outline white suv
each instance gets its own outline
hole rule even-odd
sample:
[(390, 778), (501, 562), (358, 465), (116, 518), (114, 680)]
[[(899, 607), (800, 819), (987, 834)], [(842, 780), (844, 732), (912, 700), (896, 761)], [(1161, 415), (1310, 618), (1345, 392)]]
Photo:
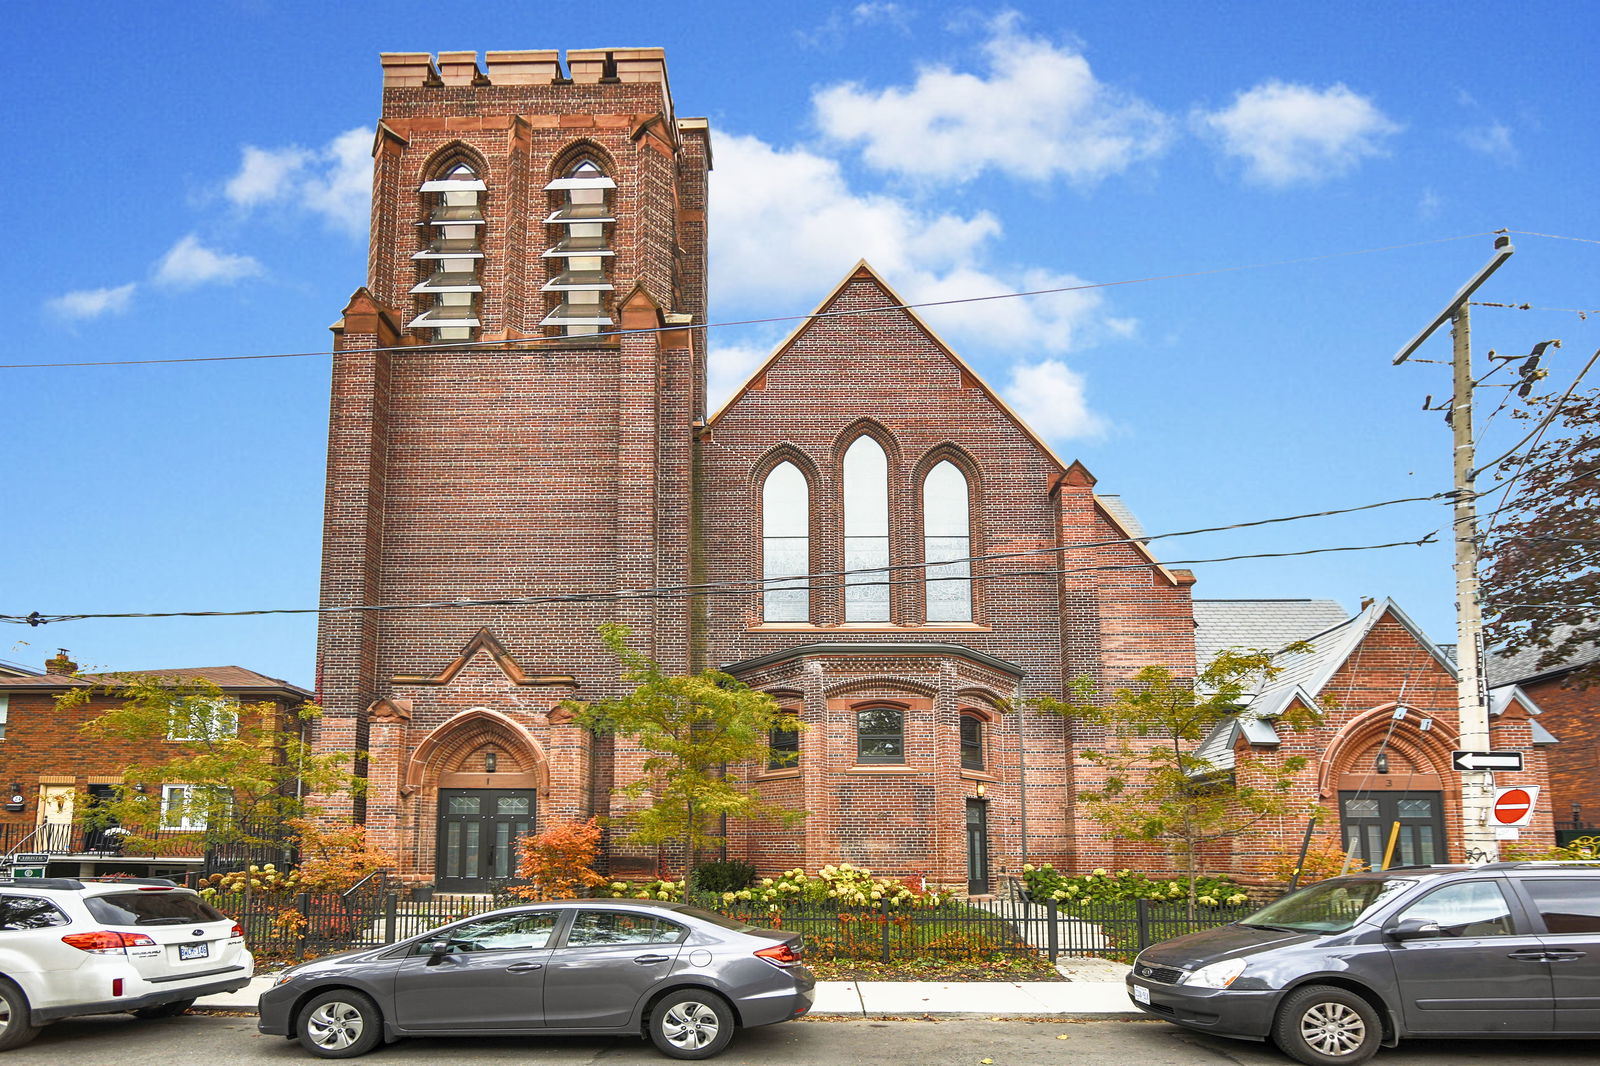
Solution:
[(83, 880), (49, 878), (0, 880), (0, 1051), (31, 1041), (41, 1024), (73, 1016), (127, 1011), (141, 1017), (162, 1017), (183, 1012), (199, 997), (239, 989), (253, 976), (253, 959), (245, 947), (241, 927), (210, 906), (194, 892), (160, 879)]

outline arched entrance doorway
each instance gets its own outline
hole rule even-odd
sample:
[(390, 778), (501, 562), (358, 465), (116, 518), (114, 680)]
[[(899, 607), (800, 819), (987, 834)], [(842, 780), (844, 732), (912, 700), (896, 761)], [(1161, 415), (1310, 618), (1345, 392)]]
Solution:
[(1409, 707), (1398, 720), (1394, 704), (1373, 709), (1349, 723), (1328, 747), (1328, 767), (1333, 771), (1331, 783), (1338, 810), (1342, 848), (1372, 869), (1381, 868), (1388, 853), (1391, 866), (1424, 865), (1449, 862), (1450, 824), (1456, 808), (1455, 797), (1447, 792), (1447, 765), (1453, 730)]
[(441, 892), (488, 892), (494, 880), (516, 875), (518, 840), (537, 828), (540, 796), (549, 787), (546, 760), (538, 743), (519, 723), (501, 713), (478, 707), (444, 723), (418, 747), (410, 762), (408, 780), (420, 787), (425, 802), (418, 815), (426, 816), (428, 805), (432, 807), (434, 881)]

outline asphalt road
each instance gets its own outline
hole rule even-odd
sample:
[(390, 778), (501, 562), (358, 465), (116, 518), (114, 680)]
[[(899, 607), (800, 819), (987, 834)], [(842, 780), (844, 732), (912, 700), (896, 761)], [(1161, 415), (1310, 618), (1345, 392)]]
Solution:
[[(979, 1066), (989, 1061), (995, 1066), (1182, 1066), (1228, 1063), (1250, 1066), (1280, 1066), (1291, 1061), (1267, 1046), (1212, 1038), (1158, 1022), (961, 1020), (888, 1022), (809, 1020), (743, 1032), (716, 1062), (723, 1066), (770, 1064), (786, 1066)], [(31, 1045), (3, 1055), (2, 1066), (260, 1066), (316, 1063), (293, 1042), (257, 1034), (254, 1017), (191, 1015), (158, 1021), (140, 1021), (124, 1015), (67, 1020), (46, 1028)], [(669, 1064), (642, 1040), (598, 1038), (500, 1039), (466, 1038), (455, 1040), (408, 1040), (381, 1048), (363, 1060), (375, 1066), (442, 1066), (622, 1064)], [(1379, 1053), (1375, 1066), (1505, 1066), (1594, 1066), (1596, 1041), (1482, 1041), (1416, 1041)]]

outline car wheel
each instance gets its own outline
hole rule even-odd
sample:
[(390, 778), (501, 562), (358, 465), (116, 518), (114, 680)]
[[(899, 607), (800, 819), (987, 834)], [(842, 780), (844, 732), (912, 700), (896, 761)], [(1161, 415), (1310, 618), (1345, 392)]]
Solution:
[(1309, 1066), (1352, 1066), (1370, 1059), (1378, 1049), (1382, 1036), (1381, 1022), (1377, 1012), (1362, 996), (1344, 989), (1330, 986), (1309, 986), (1297, 990), (1285, 999), (1278, 1012), (1272, 1033), (1275, 1044), (1287, 1055)]
[(373, 1049), (382, 1038), (382, 1022), (377, 1006), (370, 997), (353, 989), (333, 989), (314, 996), (299, 1011), (297, 1030), (300, 1042), (305, 1049), (315, 1055), (327, 1058), (346, 1058), (361, 1055)]
[(31, 1024), (30, 1010), (25, 996), (17, 985), (9, 980), (0, 978), (0, 1052), (21, 1046), (32, 1040), (38, 1034), (38, 1028)]
[(170, 1017), (183, 1014), (195, 1003), (193, 998), (174, 1001), (154, 1006), (137, 1009), (130, 1012), (133, 1016), (143, 1019), (156, 1019)]
[(704, 1059), (720, 1053), (733, 1038), (735, 1026), (732, 1010), (724, 999), (715, 993), (699, 989), (685, 989), (669, 994), (656, 1004), (650, 1018), (649, 1031), (652, 1041), (659, 1050), (670, 1057), (681, 1059)]

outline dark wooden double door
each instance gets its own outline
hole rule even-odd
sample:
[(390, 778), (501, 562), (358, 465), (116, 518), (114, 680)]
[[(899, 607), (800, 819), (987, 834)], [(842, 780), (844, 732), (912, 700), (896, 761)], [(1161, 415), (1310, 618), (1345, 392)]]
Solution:
[(1425, 865), (1447, 862), (1443, 794), (1435, 791), (1404, 791), (1400, 792), (1340, 792), (1341, 820), (1346, 851), (1354, 850), (1355, 857), (1374, 869), (1381, 867), (1390, 835), (1399, 824), (1390, 866)]
[(439, 798), (435, 883), (438, 890), (458, 892), (488, 892), (493, 879), (516, 876), (518, 838), (534, 830), (536, 799), (534, 790), (488, 789), (440, 789)]

